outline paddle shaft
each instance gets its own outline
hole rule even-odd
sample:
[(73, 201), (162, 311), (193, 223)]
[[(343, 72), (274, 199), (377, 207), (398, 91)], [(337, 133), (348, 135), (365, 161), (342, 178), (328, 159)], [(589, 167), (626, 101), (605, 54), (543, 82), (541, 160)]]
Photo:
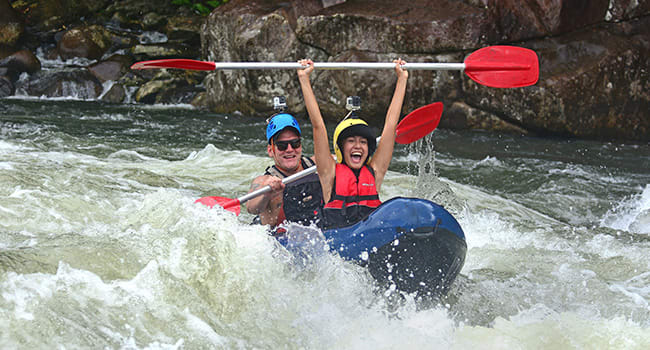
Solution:
[[(299, 69), (307, 67), (295, 62), (214, 62), (214, 70), (258, 69)], [(314, 69), (395, 69), (395, 63), (354, 62), (353, 62), (314, 62)], [(417, 70), (465, 70), (465, 63), (407, 63), (401, 67), (406, 69)]]
[[(282, 179), (282, 183), (285, 184), (291, 183), (316, 172), (317, 168), (314, 164), (314, 166), (310, 167), (299, 172), (289, 176)], [(271, 187), (267, 185), (267, 186), (249, 193), (237, 199), (241, 203), (243, 203), (258, 196), (263, 195), (271, 191)]]

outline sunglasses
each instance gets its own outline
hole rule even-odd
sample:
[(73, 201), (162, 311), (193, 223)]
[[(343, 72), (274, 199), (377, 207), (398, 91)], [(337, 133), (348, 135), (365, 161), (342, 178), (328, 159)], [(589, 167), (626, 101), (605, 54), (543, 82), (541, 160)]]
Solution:
[(281, 151), (286, 151), (289, 145), (294, 149), (301, 147), (301, 139), (297, 138), (299, 139), (286, 140), (282, 141), (275, 141), (274, 143), (278, 150)]

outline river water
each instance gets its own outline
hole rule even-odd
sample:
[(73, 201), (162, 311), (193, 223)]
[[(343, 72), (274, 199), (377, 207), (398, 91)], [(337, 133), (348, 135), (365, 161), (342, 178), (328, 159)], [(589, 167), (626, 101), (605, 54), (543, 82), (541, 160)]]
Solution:
[[(373, 289), (372, 280), (364, 269), (328, 253), (306, 265), (292, 264), (292, 258), (259, 226), (249, 225), (252, 216), (203, 207), (193, 201), (208, 194), (236, 198), (246, 193), (251, 180), (271, 164), (265, 152), (264, 121), (243, 116), (217, 115), (182, 106), (107, 105), (94, 101), (6, 99), (0, 101), (0, 349), (60, 348), (183, 349), (215, 348), (404, 349), (440, 348), (449, 349), (646, 349), (650, 347), (650, 151), (649, 145), (608, 143), (441, 130), (414, 145), (398, 147), (381, 195), (384, 200), (397, 195), (429, 198), (446, 205), (465, 229), (468, 247), (467, 260), (449, 295), (437, 305), (423, 305), (411, 296), (403, 296), (397, 305)], [(303, 122), (307, 141), (310, 127)]]

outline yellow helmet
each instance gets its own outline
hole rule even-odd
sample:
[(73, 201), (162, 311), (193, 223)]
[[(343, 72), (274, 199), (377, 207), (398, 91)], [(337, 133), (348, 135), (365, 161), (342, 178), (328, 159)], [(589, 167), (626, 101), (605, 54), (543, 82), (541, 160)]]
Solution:
[(333, 137), (333, 145), (337, 160), (338, 163), (343, 163), (343, 156), (341, 150), (343, 141), (350, 136), (361, 136), (367, 139), (368, 145), (368, 157), (365, 163), (369, 162), (376, 148), (376, 140), (374, 135), (367, 123), (363, 120), (358, 118), (348, 118), (340, 122), (335, 129)]

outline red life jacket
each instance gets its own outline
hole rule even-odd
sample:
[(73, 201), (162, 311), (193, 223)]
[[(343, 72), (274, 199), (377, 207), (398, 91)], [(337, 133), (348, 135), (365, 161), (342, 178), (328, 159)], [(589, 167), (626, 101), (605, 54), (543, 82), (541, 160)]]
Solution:
[(358, 178), (348, 165), (340, 164), (336, 164), (335, 177), (330, 200), (323, 208), (324, 229), (343, 227), (348, 226), (360, 221), (368, 215), (381, 204), (375, 183), (374, 169), (365, 164), (360, 170)]

